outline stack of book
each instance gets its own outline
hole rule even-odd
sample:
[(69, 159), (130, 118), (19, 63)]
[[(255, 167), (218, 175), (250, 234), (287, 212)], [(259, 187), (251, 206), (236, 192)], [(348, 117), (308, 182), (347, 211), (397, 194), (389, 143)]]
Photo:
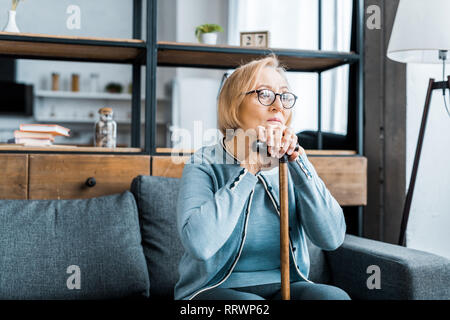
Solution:
[(14, 142), (17, 144), (21, 144), (25, 146), (52, 146), (56, 136), (69, 136), (70, 129), (58, 125), (50, 124), (21, 124), (19, 130), (14, 131)]

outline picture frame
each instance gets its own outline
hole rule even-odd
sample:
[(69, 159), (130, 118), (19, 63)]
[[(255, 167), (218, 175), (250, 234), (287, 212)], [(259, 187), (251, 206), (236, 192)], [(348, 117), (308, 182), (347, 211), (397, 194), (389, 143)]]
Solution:
[(269, 31), (255, 31), (253, 32), (240, 32), (240, 46), (243, 47), (252, 47), (269, 48)]

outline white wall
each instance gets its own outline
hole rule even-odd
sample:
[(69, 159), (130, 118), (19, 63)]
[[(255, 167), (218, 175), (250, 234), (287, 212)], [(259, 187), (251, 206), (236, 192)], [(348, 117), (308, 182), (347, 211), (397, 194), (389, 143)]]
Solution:
[[(195, 28), (199, 25), (206, 23), (213, 23), (220, 24), (224, 29), (224, 33), (219, 33), (218, 40), (218, 44), (227, 44), (227, 30), (228, 0), (158, 0), (158, 32), (157, 37), (158, 41), (165, 41), (197, 44), (198, 42), (195, 36)], [(179, 68), (159, 67), (157, 73), (158, 80), (157, 89), (158, 97), (162, 97), (167, 95), (164, 87), (170, 86), (172, 80), (176, 77), (180, 78), (187, 77), (194, 77), (221, 78), (223, 71), (207, 69), (185, 68)]]
[[(206, 138), (207, 130), (217, 131), (217, 96), (221, 80), (225, 70), (221, 70), (194, 68), (158, 68), (158, 85), (161, 85), (161, 79), (165, 79), (166, 85), (172, 85), (172, 125), (171, 129), (172, 137), (172, 147), (179, 148), (196, 149), (215, 140)], [(227, 44), (228, 1), (222, 0), (173, 0), (175, 4), (170, 12), (171, 16), (175, 11), (175, 33), (171, 35), (177, 43), (198, 43), (195, 34), (195, 28), (201, 24), (212, 23), (221, 25), (224, 29), (224, 33), (219, 33), (218, 44)], [(187, 134), (179, 141), (180, 129)], [(196, 121), (201, 127), (196, 127)], [(166, 82), (172, 79), (173, 82)], [(158, 39), (164, 41), (168, 39)]]
[[(406, 235), (407, 246), (413, 248), (430, 252), (450, 258), (450, 118), (446, 113), (443, 100), (442, 91), (434, 91), (430, 107), (416, 183)], [(412, 168), (428, 83), (430, 77), (438, 81), (442, 81), (442, 65), (426, 65), (408, 64), (407, 71), (407, 147), (406, 186), (408, 186)], [(450, 110), (449, 94), (447, 90), (447, 104)]]
[[(117, 0), (98, 0), (94, 1), (84, 0), (75, 1), (71, 0), (40, 0), (38, 1), (27, 1), (20, 3), (17, 12), (17, 22), (22, 33), (38, 33), (56, 35), (114, 38), (132, 38), (132, 2)], [(88, 86), (87, 81), (91, 72), (96, 72), (100, 74), (100, 87), (102, 88), (110, 81), (121, 82), (126, 89), (131, 80), (131, 65), (71, 62), (24, 60), (19, 60), (17, 67), (17, 81), (36, 84), (35, 89), (50, 89), (50, 75), (52, 70), (60, 71), (62, 80), (62, 90), (69, 90), (71, 73), (80, 73), (81, 91)], [(79, 5), (81, 12), (81, 29), (67, 29), (66, 21), (69, 16), (66, 12), (67, 7), (72, 4)], [(9, 0), (0, 0), (8, 4)]]
[[(207, 23), (213, 23), (221, 25), (224, 29), (224, 32), (218, 34), (218, 44), (227, 44), (227, 37), (228, 5), (228, 1), (220, 0), (177, 0), (176, 13), (176, 42), (184, 42), (199, 43), (195, 36), (195, 28), (199, 25)], [(208, 69), (182, 68), (177, 70), (177, 77), (206, 77), (220, 79), (224, 72)]]
[[(195, 36), (195, 28), (199, 25), (206, 23), (213, 23), (220, 24), (224, 29), (224, 33), (219, 33), (218, 40), (218, 44), (227, 44), (227, 34), (228, 0), (158, 0), (158, 33), (157, 37), (158, 41), (165, 41), (197, 44), (198, 42)], [(157, 73), (157, 95), (161, 98), (167, 97), (167, 87), (170, 87), (175, 77), (179, 78), (194, 77), (221, 79), (224, 71), (220, 71), (208, 69), (159, 67)]]
[(179, 42), (189, 42), (198, 43), (198, 42), (195, 36), (195, 28), (199, 25), (207, 23), (213, 23), (221, 25), (224, 29), (224, 33), (219, 33), (218, 40), (219, 44), (227, 44), (227, 31), (228, 9), (228, 1), (220, 0), (177, 0), (176, 11), (176, 40)]

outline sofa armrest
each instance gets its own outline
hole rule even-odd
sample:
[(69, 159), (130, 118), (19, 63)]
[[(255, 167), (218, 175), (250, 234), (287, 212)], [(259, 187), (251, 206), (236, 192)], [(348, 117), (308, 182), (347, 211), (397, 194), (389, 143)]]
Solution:
[[(416, 299), (422, 300), (429, 299), (450, 299), (450, 260), (434, 254), (377, 241), (358, 237), (347, 234), (344, 243), (337, 250), (326, 252), (332, 275), (332, 284), (344, 289), (353, 299)], [(380, 271), (380, 288), (369, 289), (368, 283), (373, 285), (376, 271), (367, 268), (372, 265), (378, 266)]]

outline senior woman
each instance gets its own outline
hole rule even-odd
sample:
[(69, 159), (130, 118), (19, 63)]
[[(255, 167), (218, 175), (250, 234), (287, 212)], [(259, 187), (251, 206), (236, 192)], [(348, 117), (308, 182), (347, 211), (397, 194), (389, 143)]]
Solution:
[[(290, 295), (292, 300), (315, 299), (345, 300), (350, 299), (346, 292), (334, 286), (314, 283), (308, 279), (309, 269), (309, 259), (306, 236), (317, 246), (325, 250), (334, 250), (342, 244), (346, 229), (342, 209), (321, 180), (301, 147), (296, 152), (297, 138), (290, 126), (293, 109), (297, 98), (290, 90), (285, 74), (276, 57), (272, 55), (246, 64), (236, 69), (225, 82), (220, 92), (218, 104), (218, 118), (219, 128), (225, 137), (219, 144), (199, 148), (185, 165), (182, 176), (177, 207), (177, 220), (178, 230), (185, 252), (179, 264), (180, 277), (175, 288), (175, 299), (194, 299), (247, 300), (280, 299), (280, 228), (278, 190), (278, 160), (283, 154), (288, 153), (290, 242)], [(268, 145), (267, 152), (255, 152), (254, 143), (258, 139)]]

